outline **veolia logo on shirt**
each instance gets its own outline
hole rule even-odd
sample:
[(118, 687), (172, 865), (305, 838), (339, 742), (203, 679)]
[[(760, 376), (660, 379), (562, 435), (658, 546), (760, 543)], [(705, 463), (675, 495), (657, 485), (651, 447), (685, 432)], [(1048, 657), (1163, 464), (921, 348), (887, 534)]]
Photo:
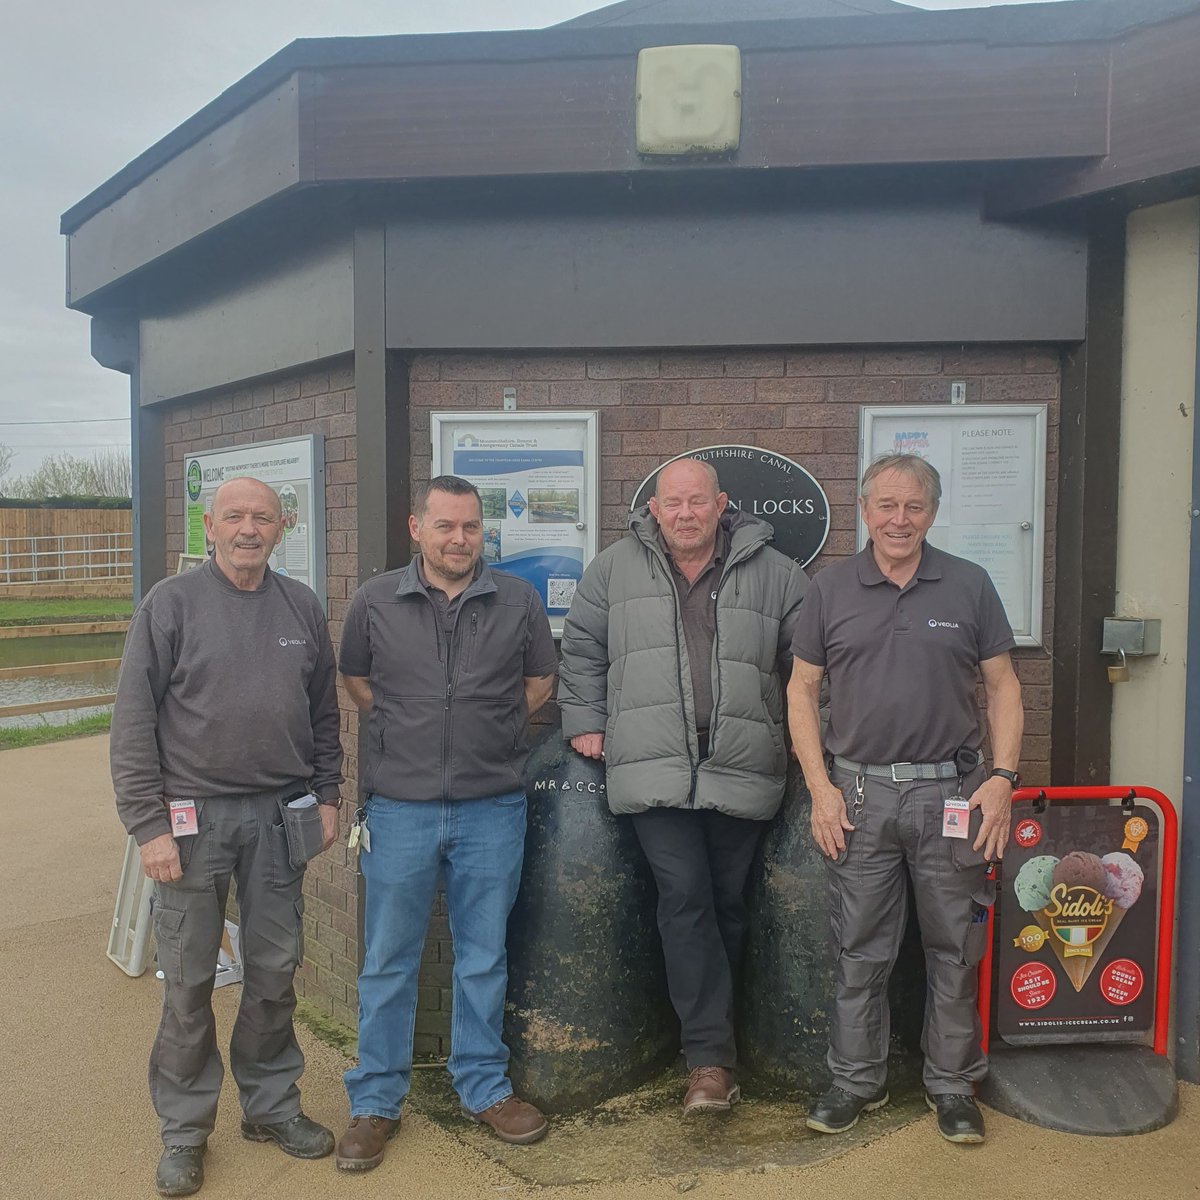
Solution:
[(958, 622), (942, 621), (930, 618), (927, 623), (929, 627), (932, 628), (958, 629), (960, 627)]
[(307, 645), (307, 641), (302, 638), (288, 638), (282, 636), (278, 638), (278, 643), (281, 647), (296, 646), (302, 646)]

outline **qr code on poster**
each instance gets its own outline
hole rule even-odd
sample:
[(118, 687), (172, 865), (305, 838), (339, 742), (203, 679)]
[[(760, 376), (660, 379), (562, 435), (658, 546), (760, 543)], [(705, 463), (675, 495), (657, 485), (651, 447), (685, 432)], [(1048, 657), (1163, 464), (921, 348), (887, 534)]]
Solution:
[(570, 607), (576, 590), (577, 582), (574, 578), (558, 578), (550, 577), (547, 583), (547, 607), (554, 609), (566, 609)]

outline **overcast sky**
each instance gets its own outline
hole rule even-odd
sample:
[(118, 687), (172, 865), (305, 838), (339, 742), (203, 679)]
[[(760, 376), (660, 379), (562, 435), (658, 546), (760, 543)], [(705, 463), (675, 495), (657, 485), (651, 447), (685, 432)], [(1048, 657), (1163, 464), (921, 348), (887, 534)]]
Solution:
[[(128, 444), (127, 377), (101, 368), (89, 355), (89, 318), (64, 308), (64, 243), (58, 232), (59, 215), (233, 83), (295, 38), (544, 27), (602, 6), (601, 0), (206, 0), (188, 5), (170, 0), (111, 0), (104, 4), (76, 4), (61, 0), (41, 0), (9, 10), (4, 70), (0, 82), (0, 148), (6, 165), (0, 194), (0, 442), (16, 450), (13, 474), (30, 472), (51, 452), (89, 455), (94, 448)], [(981, 7), (989, 0), (907, 0), (926, 9)], [(58, 424), (24, 424), (36, 420), (54, 420)]]

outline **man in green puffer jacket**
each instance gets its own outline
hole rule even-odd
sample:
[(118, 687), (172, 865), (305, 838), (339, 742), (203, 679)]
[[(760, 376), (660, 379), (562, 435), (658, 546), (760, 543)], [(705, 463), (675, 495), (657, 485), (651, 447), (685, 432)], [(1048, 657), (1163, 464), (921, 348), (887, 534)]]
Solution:
[(790, 640), (809, 580), (801, 568), (769, 545), (774, 532), (765, 521), (726, 510), (727, 498), (711, 465), (684, 457), (661, 469), (650, 505), (633, 513), (628, 535), (596, 557), (583, 576), (564, 626), (559, 693), (564, 735), (578, 753), (606, 761), (608, 801), (614, 814), (629, 814), (658, 884), (658, 921), (672, 1002), (681, 1021), (683, 1048), (690, 1074), (683, 1112), (728, 1109), (738, 1098), (732, 1001), (746, 925), (744, 892), (748, 871), (762, 833), (782, 802), (788, 766), (781, 675), (790, 662)]

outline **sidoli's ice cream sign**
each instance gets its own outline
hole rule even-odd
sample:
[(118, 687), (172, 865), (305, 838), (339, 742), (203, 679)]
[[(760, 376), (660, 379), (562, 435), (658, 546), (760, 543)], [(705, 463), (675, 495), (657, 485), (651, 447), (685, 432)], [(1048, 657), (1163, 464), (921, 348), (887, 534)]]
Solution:
[[(1048, 810), (1040, 819), (1020, 822), (1005, 862), (1006, 884), (1002, 904), (1002, 973), (1010, 986), (1002, 990), (1001, 1009), (1008, 1009), (1009, 1032), (1001, 1031), (1008, 1041), (1037, 1028), (1040, 1037), (1061, 1030), (1065, 1040), (1077, 1040), (1088, 1030), (1130, 1034), (1141, 1020), (1129, 1006), (1142, 994), (1154, 962), (1142, 962), (1144, 947), (1153, 940), (1154, 904), (1143, 899), (1149, 871), (1154, 863), (1154, 847), (1142, 847), (1151, 829), (1146, 819), (1113, 807), (1070, 805)], [(1054, 983), (1064, 977), (1071, 987), (1065, 991)], [(1128, 920), (1129, 937), (1118, 937)]]

